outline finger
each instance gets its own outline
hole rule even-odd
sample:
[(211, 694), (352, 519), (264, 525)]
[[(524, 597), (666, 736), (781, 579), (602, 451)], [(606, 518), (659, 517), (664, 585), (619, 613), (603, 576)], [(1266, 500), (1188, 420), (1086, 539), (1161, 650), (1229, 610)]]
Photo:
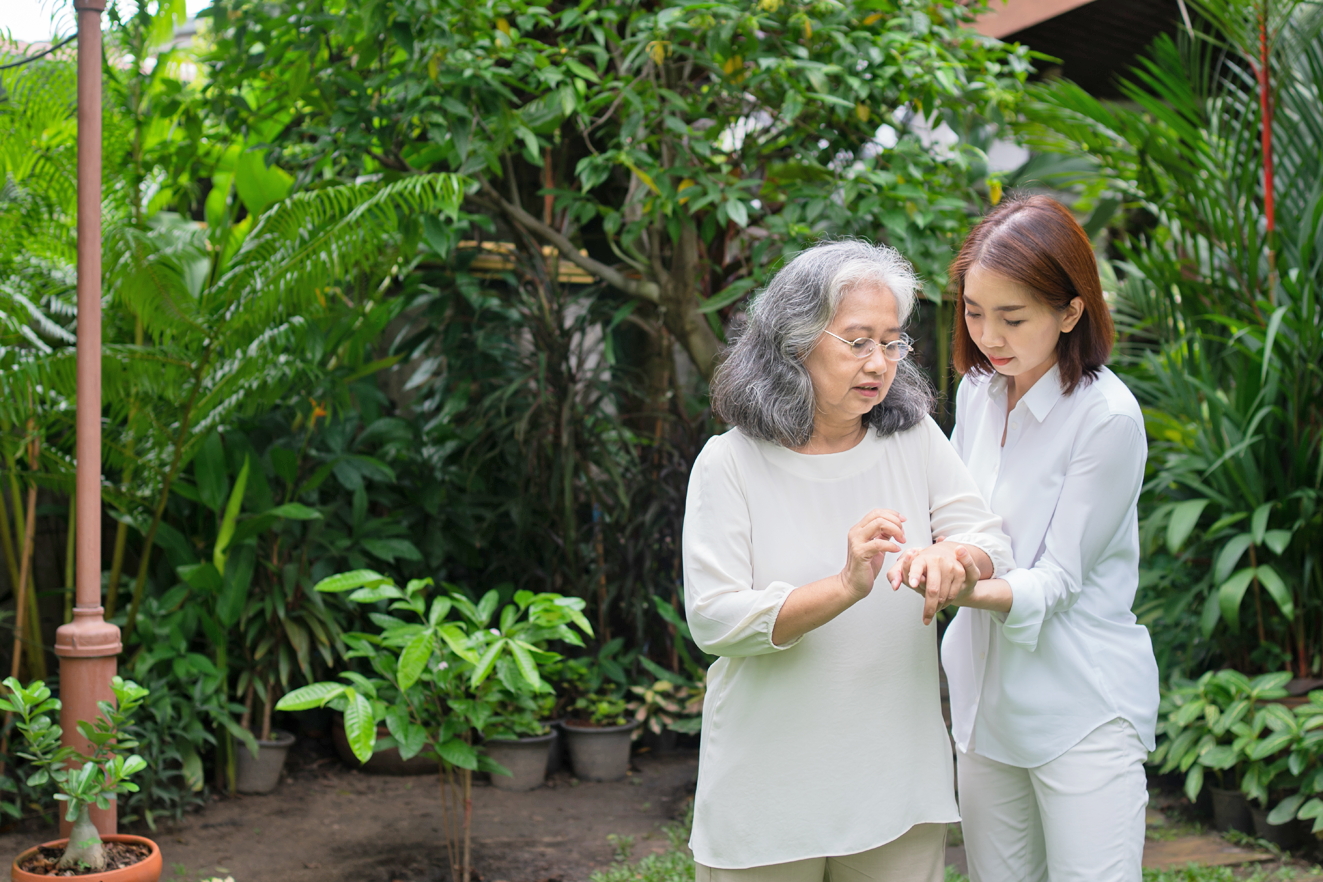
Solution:
[[(896, 538), (903, 543), (905, 539), (902, 525), (906, 519), (896, 511), (888, 509), (874, 509), (863, 518), (857, 526), (875, 530), (886, 530), (892, 538)], [(879, 527), (879, 521), (884, 523), (886, 527)]]
[(929, 565), (929, 558), (925, 555), (918, 555), (909, 568), (909, 579), (910, 587), (916, 588), (929, 577), (928, 569)]
[(906, 541), (903, 527), (898, 516), (893, 513), (882, 513), (870, 521), (866, 529), (870, 533), (874, 535), (880, 534), (897, 539), (902, 543)]
[(892, 553), (900, 551), (900, 546), (894, 542), (887, 539), (880, 538), (876, 538), (864, 543), (860, 546), (860, 552), (859, 557), (863, 560), (870, 560), (880, 554)]
[(934, 544), (942, 543), (947, 540), (945, 535), (939, 535), (934, 538)]
[(899, 589), (903, 574), (899, 561), (892, 564), (894, 565), (887, 571), (887, 579), (894, 591)]
[(940, 606), (940, 588), (930, 583), (924, 595), (925, 599), (923, 617), (924, 626), (930, 624)]

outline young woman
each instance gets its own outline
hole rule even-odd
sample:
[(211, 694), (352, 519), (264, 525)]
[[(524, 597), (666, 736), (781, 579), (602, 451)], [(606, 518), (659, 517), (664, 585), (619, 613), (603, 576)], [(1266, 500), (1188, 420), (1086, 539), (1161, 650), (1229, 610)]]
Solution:
[[(956, 368), (965, 376), (958, 390), (954, 444), (1011, 539), (1017, 570), (938, 599), (938, 605), (962, 606), (944, 636), (941, 656), (949, 681), (963, 829), (972, 882), (1139, 882), (1148, 795), (1143, 764), (1154, 743), (1159, 681), (1149, 635), (1130, 612), (1138, 581), (1139, 546), (1136, 505), (1144, 473), (1146, 444), (1141, 409), (1125, 385), (1106, 366), (1114, 335), (1089, 239), (1067, 210), (1049, 197), (1038, 196), (997, 206), (971, 233), (952, 267), (952, 283), (959, 296), (953, 351)], [(917, 583), (902, 561), (892, 572), (893, 585)]]

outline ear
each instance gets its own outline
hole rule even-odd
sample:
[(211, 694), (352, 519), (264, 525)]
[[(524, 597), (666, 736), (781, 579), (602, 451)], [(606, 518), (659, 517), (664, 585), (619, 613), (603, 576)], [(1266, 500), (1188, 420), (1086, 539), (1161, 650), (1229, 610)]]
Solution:
[(1061, 333), (1069, 333), (1074, 329), (1083, 316), (1085, 311), (1083, 301), (1081, 297), (1074, 297), (1060, 315), (1060, 329)]

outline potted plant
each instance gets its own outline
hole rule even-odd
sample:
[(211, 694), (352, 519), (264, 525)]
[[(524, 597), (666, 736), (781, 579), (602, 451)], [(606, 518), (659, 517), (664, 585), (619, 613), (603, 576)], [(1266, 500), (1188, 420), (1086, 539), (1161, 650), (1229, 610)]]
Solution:
[(1256, 739), (1251, 725), (1259, 702), (1286, 696), (1283, 686), (1291, 678), (1288, 672), (1265, 674), (1251, 680), (1240, 672), (1229, 670), (1207, 672), (1195, 681), (1179, 681), (1163, 698), (1159, 713), (1158, 734), (1161, 740), (1148, 762), (1160, 765), (1160, 774), (1180, 770), (1186, 774), (1185, 793), (1193, 803), (1203, 789), (1206, 772), (1211, 771), (1217, 783), (1210, 784), (1215, 826), (1220, 830), (1234, 829), (1247, 833), (1253, 833), (1253, 822), (1244, 793), (1239, 788), (1240, 774), (1251, 762), (1246, 752)]
[[(347, 659), (363, 659), (371, 673), (344, 672), (344, 682), (319, 682), (292, 691), (277, 704), (278, 710), (301, 710), (328, 705), (343, 714), (345, 732), (356, 757), (365, 760), (382, 747), (397, 747), (404, 760), (422, 754), (436, 760), (441, 781), (443, 824), (453, 879), (468, 880), (471, 874), (471, 774), (478, 769), (498, 775), (510, 773), (484, 753), (479, 739), (494, 728), (494, 718), (511, 695), (539, 695), (550, 690), (540, 674), (540, 666), (559, 657), (544, 647), (555, 639), (582, 646), (582, 640), (571, 624), (590, 636), (593, 630), (582, 613), (584, 601), (548, 593), (517, 592), (501, 610), (499, 593), (491, 589), (476, 604), (454, 585), (445, 596), (431, 590), (432, 579), (411, 579), (403, 589), (386, 577), (367, 569), (325, 578), (314, 589), (324, 592), (349, 592), (350, 602), (387, 605), (388, 611), (370, 614), (380, 632), (344, 634)], [(377, 723), (384, 721), (390, 736), (378, 739)]]
[(522, 690), (514, 691), (501, 687), (492, 692), (493, 715), (484, 734), (484, 750), (491, 760), (507, 769), (508, 775), (491, 775), (491, 784), (498, 789), (513, 791), (527, 791), (541, 785), (545, 779), (550, 762), (550, 752), (556, 745), (556, 734), (546, 720), (554, 705), (554, 696), (544, 693), (534, 695)]
[(700, 732), (705, 691), (704, 685), (677, 683), (672, 679), (659, 679), (650, 686), (634, 685), (629, 690), (635, 697), (628, 702), (627, 708), (640, 725), (631, 735), (636, 740), (645, 732), (651, 735), (659, 749), (667, 750), (673, 747), (676, 733), (693, 734)]
[[(1286, 766), (1295, 783), (1293, 790), (1280, 799), (1264, 819), (1267, 828), (1294, 825), (1298, 834), (1304, 831), (1305, 822), (1312, 822), (1312, 833), (1316, 835), (1323, 831), (1323, 754), (1323, 691), (1309, 692), (1307, 703), (1292, 708), (1297, 728), (1290, 740)], [(1288, 731), (1288, 727), (1282, 726), (1281, 731)]]
[(74, 824), (69, 838), (51, 842), (26, 850), (16, 858), (10, 871), (13, 882), (34, 882), (52, 875), (96, 874), (99, 882), (156, 882), (162, 872), (162, 855), (154, 842), (143, 837), (123, 835), (101, 837), (90, 817), (90, 807), (109, 808), (111, 797), (138, 790), (128, 779), (147, 765), (139, 755), (129, 753), (137, 743), (124, 733), (133, 713), (147, 696), (149, 690), (115, 676), (111, 684), (116, 703), (99, 702), (100, 720), (77, 722), (79, 732), (93, 745), (90, 755), (61, 744), (62, 728), (52, 719), (61, 706), (41, 680), (25, 688), (12, 676), (3, 682), (10, 692), (9, 699), (0, 699), (0, 710), (15, 714), (17, 727), (25, 740), (26, 749), (18, 753), (36, 768), (25, 780), (31, 788), (53, 783), (58, 789), (55, 799), (68, 803), (64, 819)]
[(580, 778), (592, 781), (614, 781), (623, 778), (628, 770), (632, 734), (640, 725), (638, 720), (629, 718), (627, 702), (617, 692), (602, 692), (581, 697), (572, 706), (563, 726), (575, 775)]

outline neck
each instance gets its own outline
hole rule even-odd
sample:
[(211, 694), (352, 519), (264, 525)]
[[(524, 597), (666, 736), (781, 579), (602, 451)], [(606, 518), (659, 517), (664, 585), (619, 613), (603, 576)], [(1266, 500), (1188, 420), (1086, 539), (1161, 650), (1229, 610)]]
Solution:
[(1018, 402), (1056, 363), (1058, 359), (1054, 356), (1032, 370), (1009, 378), (1008, 388), (1008, 411), (1014, 408)]
[(866, 429), (861, 418), (856, 416), (837, 422), (828, 421), (820, 411), (816, 417), (813, 434), (806, 445), (796, 448), (796, 452), (807, 454), (826, 454), (846, 451), (856, 446), (865, 434)]

